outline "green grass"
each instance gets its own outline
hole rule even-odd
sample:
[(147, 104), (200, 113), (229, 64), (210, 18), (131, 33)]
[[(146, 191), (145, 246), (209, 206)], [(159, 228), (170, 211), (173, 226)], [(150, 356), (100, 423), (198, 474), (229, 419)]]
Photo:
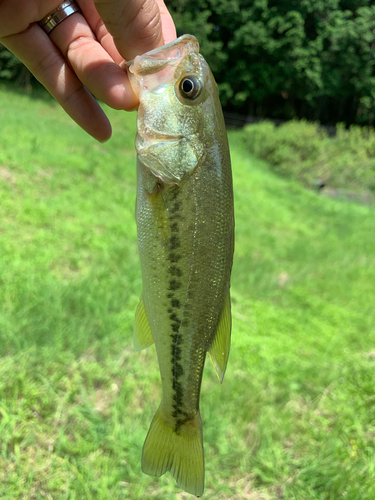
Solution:
[[(134, 212), (136, 174), (134, 149), (135, 115), (108, 110), (114, 127), (113, 137), (107, 144), (99, 144), (79, 130), (53, 101), (40, 95), (28, 96), (0, 88), (0, 499), (5, 500), (28, 499), (187, 499), (168, 473), (158, 480), (142, 474), (140, 464), (142, 444), (160, 397), (160, 383), (154, 347), (137, 354), (132, 348), (132, 323), (141, 287)], [(224, 382), (221, 387), (209, 362), (205, 370), (201, 398), (206, 460), (206, 499), (374, 500), (375, 496), (375, 306), (375, 214), (371, 208), (324, 198), (272, 174), (267, 164), (247, 154), (239, 132), (230, 133), (232, 153), (236, 212), (236, 249), (232, 281), (233, 315), (232, 349)]]

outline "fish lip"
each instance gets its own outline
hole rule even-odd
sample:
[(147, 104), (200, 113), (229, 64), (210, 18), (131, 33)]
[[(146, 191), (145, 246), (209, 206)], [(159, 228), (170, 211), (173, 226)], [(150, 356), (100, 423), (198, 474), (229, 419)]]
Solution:
[[(138, 56), (122, 65), (129, 71), (134, 74), (135, 73), (142, 75), (142, 67), (141, 60), (152, 59), (158, 60), (157, 56), (165, 51), (169, 51), (174, 48), (188, 46), (190, 43), (190, 47), (187, 52), (194, 52), (199, 53), (199, 43), (195, 36), (187, 34), (185, 34), (166, 44), (143, 54)], [(162, 66), (168, 64), (172, 64), (173, 58), (169, 58), (167, 59), (160, 59), (159, 62), (160, 63), (155, 70), (155, 72), (159, 71)], [(137, 66), (136, 70), (132, 71), (131, 67), (135, 68), (133, 67)], [(184, 57), (180, 55), (178, 58), (180, 60)], [(144, 70), (147, 71), (148, 67)]]

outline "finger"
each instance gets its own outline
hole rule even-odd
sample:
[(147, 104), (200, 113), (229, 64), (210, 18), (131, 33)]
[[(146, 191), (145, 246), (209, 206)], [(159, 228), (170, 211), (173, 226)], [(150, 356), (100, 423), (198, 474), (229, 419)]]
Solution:
[(25, 31), (31, 23), (39, 21), (50, 12), (54, 10), (61, 2), (61, 0), (48, 0), (28, 1), (26, 6), (25, 0), (0, 0), (0, 37), (4, 37)]
[(99, 43), (100, 43), (111, 57), (115, 63), (120, 64), (124, 59), (119, 53), (114, 42), (112, 35), (108, 31), (104, 23), (96, 9), (95, 5), (93, 0), (78, 0), (79, 5), (83, 15)]
[(163, 0), (156, 0), (159, 7), (160, 14), (161, 18), (162, 28), (162, 32), (165, 45), (176, 39), (177, 35), (175, 25), (171, 15), (168, 10)]
[(162, 29), (161, 16), (159, 7), (155, 0), (134, 0), (125, 2), (122, 0), (95, 0), (96, 7), (108, 30), (113, 37), (117, 48), (120, 54), (127, 60), (133, 59), (137, 55), (142, 54), (164, 44)]
[(100, 141), (106, 141), (111, 135), (111, 126), (104, 112), (94, 98), (84, 87), (67, 63), (60, 52), (54, 44), (39, 26), (32, 24), (28, 29), (19, 34), (2, 38), (1, 42), (23, 62), (34, 75), (55, 98), (74, 121), (95, 138)]
[(50, 38), (69, 62), (80, 81), (99, 99), (115, 109), (133, 110), (137, 105), (138, 101), (131, 88), (127, 74), (116, 64), (108, 53), (96, 39), (85, 18), (77, 13), (67, 18), (51, 31)]
[[(124, 57), (120, 55), (117, 49), (112, 36), (108, 31), (103, 21), (95, 7), (93, 0), (79, 0), (79, 4), (83, 14), (87, 21), (91, 29), (96, 36), (99, 42), (105, 49), (116, 63), (119, 64), (123, 61)], [(163, 43), (168, 43), (176, 38), (176, 29), (172, 18), (163, 0), (156, 0), (159, 8), (161, 19), (163, 39)]]

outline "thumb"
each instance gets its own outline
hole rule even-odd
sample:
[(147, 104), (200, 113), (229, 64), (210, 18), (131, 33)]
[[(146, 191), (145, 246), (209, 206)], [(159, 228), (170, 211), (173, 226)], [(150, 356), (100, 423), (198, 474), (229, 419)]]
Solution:
[(119, 52), (126, 60), (132, 59), (137, 55), (142, 54), (160, 46), (172, 40), (176, 37), (176, 33), (173, 21), (162, 0), (94, 0), (97, 10), (108, 30), (112, 36)]

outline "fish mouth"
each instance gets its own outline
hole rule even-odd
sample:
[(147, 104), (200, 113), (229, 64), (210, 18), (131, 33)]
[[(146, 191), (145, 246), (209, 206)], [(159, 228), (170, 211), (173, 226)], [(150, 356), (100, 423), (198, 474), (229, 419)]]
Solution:
[(199, 41), (192, 35), (186, 34), (176, 39), (169, 43), (136, 57), (132, 60), (127, 62), (126, 66), (132, 74), (142, 76), (158, 72), (164, 68), (167, 64), (170, 65), (178, 64), (187, 54), (193, 52), (199, 55)]
[(191, 35), (184, 35), (167, 44), (136, 57), (134, 60), (128, 61), (125, 65), (131, 86), (138, 99), (140, 96), (142, 78), (149, 75), (155, 75), (153, 78), (157, 79), (159, 86), (164, 79), (168, 82), (170, 72), (174, 70), (189, 53), (194, 53), (199, 54), (199, 44), (196, 38)]

